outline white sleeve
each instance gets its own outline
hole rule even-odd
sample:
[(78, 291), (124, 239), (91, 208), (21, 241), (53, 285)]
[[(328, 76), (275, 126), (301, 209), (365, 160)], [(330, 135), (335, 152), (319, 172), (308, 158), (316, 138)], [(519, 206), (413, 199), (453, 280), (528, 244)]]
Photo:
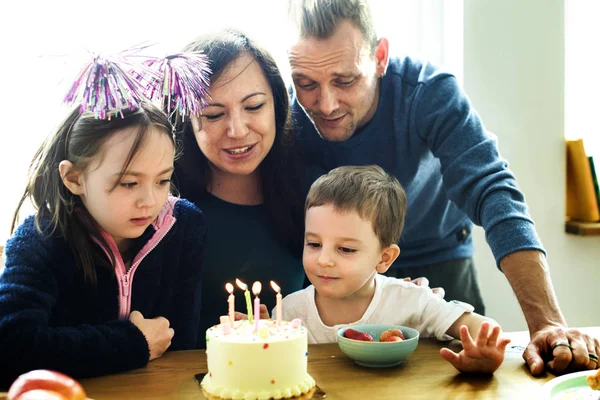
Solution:
[(473, 312), (474, 308), (472, 305), (455, 300), (450, 301), (446, 301), (431, 293), (422, 314), (421, 325), (419, 329), (422, 333), (424, 337), (430, 336), (434, 336), (439, 340), (450, 340), (453, 338), (446, 333), (453, 323), (465, 313)]
[(383, 291), (381, 301), (369, 323), (392, 323), (413, 328), (419, 331), (422, 337), (435, 337), (440, 340), (449, 340), (452, 338), (445, 333), (457, 319), (466, 312), (471, 312), (475, 309), (469, 304), (456, 301), (447, 302), (434, 294), (430, 288), (418, 286), (411, 283), (388, 277), (383, 277), (382, 281)]

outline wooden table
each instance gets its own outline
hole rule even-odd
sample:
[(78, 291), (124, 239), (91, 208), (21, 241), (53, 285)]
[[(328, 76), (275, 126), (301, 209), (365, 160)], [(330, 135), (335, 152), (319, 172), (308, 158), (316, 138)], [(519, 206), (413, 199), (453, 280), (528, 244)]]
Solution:
[[(507, 349), (504, 363), (492, 377), (475, 377), (458, 374), (456, 370), (439, 356), (439, 349), (449, 343), (441, 343), (433, 339), (421, 339), (415, 353), (403, 364), (395, 368), (377, 369), (360, 367), (342, 353), (337, 344), (309, 345), (308, 371), (327, 394), (327, 399), (498, 399), (538, 399), (542, 384), (554, 377), (550, 373), (536, 379), (529, 374), (521, 355), (529, 339), (527, 332), (506, 333), (513, 340)], [(81, 381), (89, 396), (95, 400), (174, 399), (190, 399), (199, 400), (203, 398), (198, 385), (193, 376), (198, 373), (207, 372), (205, 350), (194, 350), (167, 353), (144, 368), (116, 375), (84, 380)], [(600, 327), (583, 329), (589, 333), (600, 338)], [(460, 342), (454, 342), (449, 346), (456, 350), (460, 349)]]

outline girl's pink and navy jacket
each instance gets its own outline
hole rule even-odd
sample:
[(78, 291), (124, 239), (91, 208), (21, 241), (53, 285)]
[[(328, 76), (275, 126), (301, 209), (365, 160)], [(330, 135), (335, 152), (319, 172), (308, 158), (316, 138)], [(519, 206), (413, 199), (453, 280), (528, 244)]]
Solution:
[(73, 254), (66, 241), (56, 232), (48, 237), (35, 229), (34, 217), (28, 217), (6, 244), (6, 267), (0, 278), (0, 387), (8, 386), (19, 375), (32, 369), (51, 369), (79, 378), (119, 372), (145, 366), (149, 359), (149, 348), (143, 333), (127, 319), (132, 310), (140, 311), (146, 319), (161, 316), (168, 319), (175, 333), (169, 350), (191, 349), (195, 347), (199, 322), (202, 272), (202, 262), (206, 231), (205, 217), (196, 206), (186, 200), (170, 197), (156, 221), (135, 242), (137, 254), (127, 272), (112, 237), (105, 235), (110, 248), (102, 248), (104, 253), (113, 252), (117, 261), (113, 271), (97, 267), (97, 285), (93, 286), (84, 282), (82, 269), (76, 265)]

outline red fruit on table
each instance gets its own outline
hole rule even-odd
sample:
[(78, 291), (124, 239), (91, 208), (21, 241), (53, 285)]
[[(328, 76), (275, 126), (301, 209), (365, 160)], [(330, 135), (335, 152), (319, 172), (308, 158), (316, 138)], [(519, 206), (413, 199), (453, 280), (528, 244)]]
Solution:
[(46, 394), (48, 399), (59, 399), (62, 397), (67, 400), (86, 400), (86, 394), (82, 386), (74, 379), (64, 374), (58, 372), (47, 370), (34, 370), (19, 376), (12, 384), (7, 395), (7, 400), (43, 399), (45, 397), (31, 397)]
[(374, 341), (372, 337), (368, 333), (362, 332), (349, 328), (344, 332), (344, 336), (347, 338), (355, 340), (365, 341), (369, 341), (370, 342)]

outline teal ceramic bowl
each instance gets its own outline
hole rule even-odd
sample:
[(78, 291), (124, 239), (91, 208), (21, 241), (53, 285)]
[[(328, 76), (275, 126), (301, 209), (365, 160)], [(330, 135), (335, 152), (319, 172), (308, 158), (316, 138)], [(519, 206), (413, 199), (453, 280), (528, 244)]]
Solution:
[[(338, 344), (343, 353), (355, 361), (358, 365), (369, 367), (391, 367), (399, 364), (413, 353), (417, 346), (419, 337), (419, 332), (414, 329), (398, 325), (378, 324), (361, 324), (340, 328), (337, 332), (337, 336)], [(379, 338), (380, 334), (389, 329), (399, 329), (407, 339), (399, 342), (379, 342)], [(370, 334), (375, 341), (369, 342), (350, 339), (344, 336), (345, 329), (352, 329)]]

